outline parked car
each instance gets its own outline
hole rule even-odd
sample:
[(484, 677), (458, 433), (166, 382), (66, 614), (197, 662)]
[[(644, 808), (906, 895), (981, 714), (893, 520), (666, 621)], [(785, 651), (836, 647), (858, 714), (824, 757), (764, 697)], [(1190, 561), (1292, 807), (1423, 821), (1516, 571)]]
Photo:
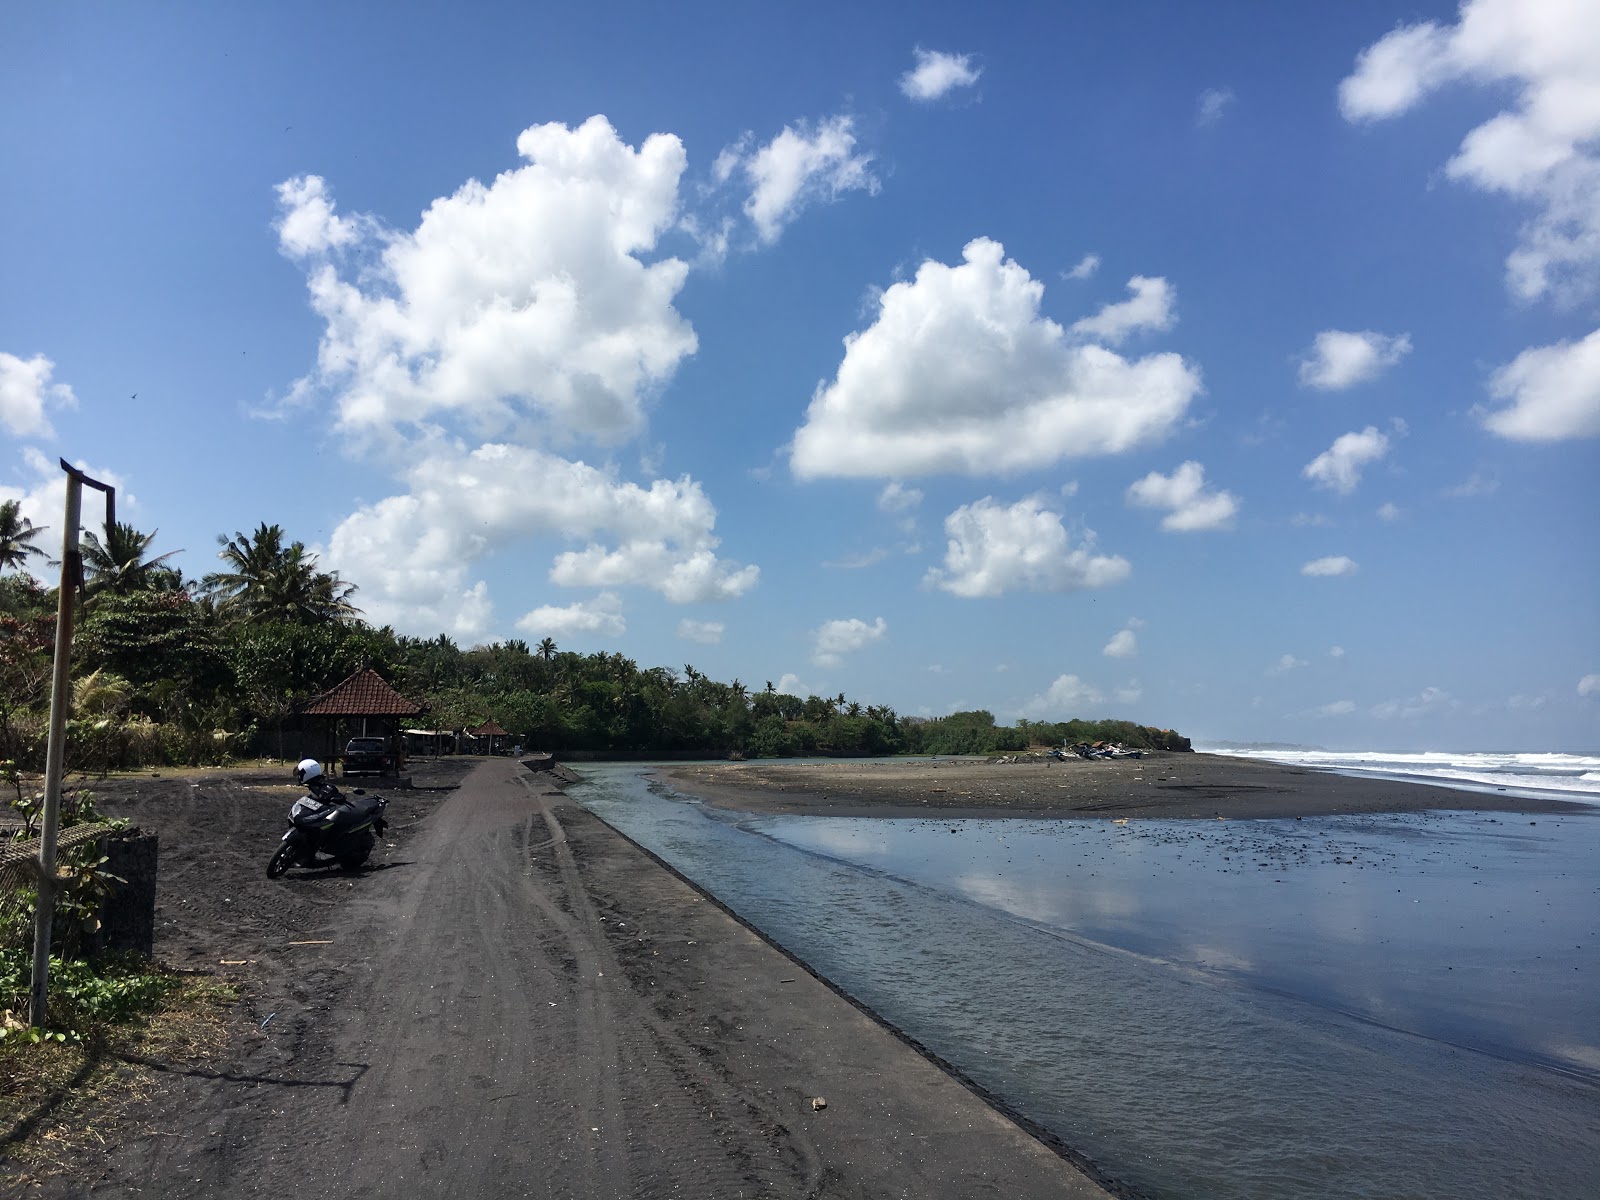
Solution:
[(380, 737), (357, 737), (349, 740), (341, 758), (342, 773), (346, 776), (365, 774), (388, 775), (393, 767), (393, 760), (385, 739)]

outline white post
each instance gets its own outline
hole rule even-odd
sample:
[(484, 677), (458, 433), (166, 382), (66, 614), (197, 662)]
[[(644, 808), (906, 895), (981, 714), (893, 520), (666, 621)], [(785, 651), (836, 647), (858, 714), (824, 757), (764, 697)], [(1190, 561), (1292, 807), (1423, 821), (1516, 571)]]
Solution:
[(82, 575), (79, 545), (82, 488), (86, 484), (108, 493), (107, 537), (114, 536), (111, 526), (115, 523), (114, 490), (74, 469), (64, 459), (59, 462), (68, 477), (67, 483), (57, 622), (53, 664), (51, 704), (38, 866), (38, 890), (29, 1016), (31, 1026), (42, 1027), (46, 1016), (50, 948), (56, 883), (56, 861), (64, 758), (65, 728), (70, 702), (70, 664), (77, 591)]
[(75, 611), (82, 484), (77, 476), (69, 473), (67, 485), (47, 754), (43, 811), (41, 818), (37, 897), (30, 1011), (30, 1025), (43, 1027), (46, 1010), (51, 935), (53, 922), (57, 847), (66, 719), (70, 701), (70, 654)]

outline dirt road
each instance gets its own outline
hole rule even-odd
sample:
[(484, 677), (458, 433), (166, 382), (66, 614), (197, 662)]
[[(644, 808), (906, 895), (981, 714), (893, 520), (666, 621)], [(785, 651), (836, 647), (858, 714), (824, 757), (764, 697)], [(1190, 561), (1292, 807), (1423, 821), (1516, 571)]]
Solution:
[[(214, 791), (218, 846), (200, 849), (163, 836), (162, 939), (177, 958), (240, 960), (248, 1026), (230, 1061), (168, 1072), (154, 1112), (77, 1177), (28, 1194), (190, 1197), (279, 1197), (301, 1187), (334, 1197), (507, 1197), (1087, 1197), (1107, 1194), (1088, 1178), (551, 786), (508, 760), (485, 760), (428, 816), (410, 799), (415, 825), (375, 870), (356, 877), (302, 871), (270, 884), (261, 872), (272, 841), (243, 833), (287, 805), (277, 793), (254, 799), (225, 784), (196, 785)], [(239, 908), (224, 946), (181, 930), (190, 899), (197, 908)], [(123, 798), (145, 825), (160, 827), (160, 805)]]

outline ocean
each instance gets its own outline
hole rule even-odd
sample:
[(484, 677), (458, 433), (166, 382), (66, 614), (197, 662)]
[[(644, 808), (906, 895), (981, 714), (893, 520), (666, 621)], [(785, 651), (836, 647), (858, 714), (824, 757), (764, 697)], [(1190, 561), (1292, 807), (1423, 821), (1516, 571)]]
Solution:
[(1197, 744), (1196, 752), (1262, 760), (1348, 774), (1421, 782), (1476, 791), (1500, 791), (1517, 794), (1556, 795), (1561, 798), (1600, 805), (1600, 754), (1521, 752), (1414, 752), (1294, 750), (1232, 746), (1217, 749)]
[(680, 870), (806, 964), (1140, 1195), (1156, 1198), (1267, 1200), (1318, 1197), (1514, 1197), (1593, 1200), (1600, 1187), (1600, 813), (1525, 816), (1487, 812), (1441, 812), (1228, 822), (855, 818), (749, 815), (710, 808), (647, 780), (641, 766), (592, 765), (573, 797)]

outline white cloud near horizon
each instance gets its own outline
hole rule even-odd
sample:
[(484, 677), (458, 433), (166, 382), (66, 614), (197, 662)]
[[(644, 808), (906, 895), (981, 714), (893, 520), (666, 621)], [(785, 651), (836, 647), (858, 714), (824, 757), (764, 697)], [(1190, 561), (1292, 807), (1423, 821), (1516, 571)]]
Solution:
[(603, 640), (620, 638), (627, 631), (620, 598), (612, 593), (602, 593), (588, 601), (579, 601), (567, 606), (542, 606), (532, 610), (517, 620), (515, 628), (535, 636), (571, 638), (575, 636), (594, 635)]
[(720, 643), (725, 632), (724, 622), (708, 621), (701, 621), (685, 618), (679, 621), (677, 628), (677, 636), (681, 639), (704, 645), (715, 645)]
[(1072, 333), (1117, 344), (1135, 332), (1170, 330), (1177, 321), (1175, 310), (1176, 290), (1165, 278), (1136, 276), (1129, 280), (1128, 288), (1132, 295), (1127, 301), (1108, 304), (1093, 316), (1081, 319), (1071, 326)]
[(888, 630), (887, 622), (879, 616), (872, 625), (856, 618), (829, 620), (813, 631), (811, 660), (815, 665), (829, 667), (840, 665), (845, 656), (883, 638)]
[(1430, 686), (1425, 688), (1417, 695), (1409, 698), (1384, 701), (1372, 707), (1370, 715), (1380, 720), (1401, 719), (1412, 719), (1445, 709), (1460, 707), (1460, 702), (1452, 698), (1450, 694), (1442, 689)]
[(1347, 700), (1340, 700), (1322, 706), (1312, 711), (1314, 715), (1320, 717), (1334, 717), (1348, 715), (1356, 711), (1357, 706), (1354, 702)]
[(816, 694), (817, 689), (807, 686), (794, 673), (783, 673), (775, 685), (776, 693), (800, 696), (806, 696)]
[(1131, 484), (1126, 493), (1128, 503), (1150, 508), (1168, 509), (1159, 526), (1167, 532), (1193, 532), (1231, 529), (1239, 506), (1237, 498), (1228, 491), (1206, 490), (1203, 465), (1193, 460), (1182, 463), (1169, 477), (1153, 472)]
[(1489, 388), (1494, 399), (1507, 402), (1505, 406), (1483, 415), (1483, 425), (1498, 436), (1514, 441), (1541, 442), (1600, 436), (1600, 329), (1577, 342), (1564, 342), (1525, 350), (1491, 377)]
[(1298, 380), (1302, 386), (1328, 391), (1343, 390), (1375, 379), (1406, 356), (1412, 349), (1409, 334), (1391, 336), (1371, 331), (1324, 330), (1316, 335), (1312, 348), (1300, 361)]
[(1010, 591), (1065, 592), (1106, 587), (1124, 581), (1131, 572), (1131, 565), (1121, 557), (1095, 554), (1093, 531), (1085, 530), (1079, 546), (1074, 547), (1059, 514), (1045, 507), (1041, 497), (1030, 497), (1006, 507), (989, 496), (952, 511), (944, 523), (948, 541), (943, 568), (930, 568), (923, 582), (962, 598), (996, 597)]
[(1060, 721), (1085, 717), (1095, 708), (1104, 703), (1104, 694), (1096, 687), (1073, 674), (1062, 674), (1056, 678), (1045, 692), (1023, 703), (1018, 710), (1017, 716), (1033, 720)]
[(915, 66), (900, 77), (899, 86), (903, 94), (913, 101), (924, 103), (939, 99), (956, 89), (974, 85), (982, 75), (982, 69), (972, 66), (972, 56), (968, 54), (955, 54), (927, 50), (919, 46), (914, 49)]
[(1176, 425), (1201, 387), (1199, 372), (1174, 353), (1161, 353), (1130, 361), (1099, 345), (1078, 343), (1039, 311), (1044, 288), (989, 238), (969, 242), (957, 267), (926, 260), (911, 281), (899, 281), (880, 294), (876, 321), (845, 339), (845, 355), (832, 382), (819, 386), (792, 443), (791, 469), (801, 480), (830, 476), (901, 479), (939, 473), (994, 475), (1044, 467), (1069, 457), (1113, 454), (1163, 438)]
[(1358, 485), (1365, 467), (1383, 458), (1390, 449), (1389, 439), (1374, 427), (1368, 426), (1364, 430), (1345, 434), (1336, 439), (1332, 446), (1305, 466), (1302, 475), (1318, 486), (1329, 488), (1344, 496), (1352, 493)]
[(750, 153), (738, 145), (724, 151), (714, 172), (726, 176), (740, 170), (752, 188), (743, 208), (763, 244), (775, 244), (785, 227), (807, 207), (815, 202), (836, 200), (846, 192), (862, 190), (875, 195), (881, 186), (870, 169), (873, 156), (857, 153), (853, 117), (840, 114), (814, 124), (803, 120), (785, 127), (774, 139)]
[(41, 353), (26, 359), (0, 351), (0, 425), (16, 437), (52, 438), (55, 433), (46, 413), (47, 408), (69, 409), (77, 406), (77, 400), (71, 387), (63, 383), (50, 383), (56, 364)]
[(1489, 192), (1510, 196), (1533, 210), (1506, 262), (1507, 287), (1521, 299), (1593, 293), (1600, 253), (1600, 7), (1589, 0), (1463, 0), (1455, 25), (1428, 22), (1399, 26), (1360, 52), (1352, 72), (1339, 86), (1340, 108), (1347, 121), (1376, 121), (1404, 114), (1431, 93), (1458, 82), (1499, 90), (1511, 101), (1490, 119), (1469, 131), (1444, 169), (1448, 177)]
[(401, 477), (410, 490), (363, 507), (344, 519), (333, 532), (323, 558), (346, 577), (362, 581), (361, 603), (370, 620), (406, 631), (443, 627), (464, 638), (483, 634), (489, 614), (482, 590), (466, 578), (474, 561), (532, 535), (613, 540), (610, 548), (592, 539), (583, 550), (560, 553), (550, 569), (550, 580), (560, 586), (613, 588), (632, 585), (656, 591), (673, 604), (735, 599), (757, 583), (760, 569), (716, 558), (715, 510), (698, 483), (688, 478), (654, 481), (646, 488), (585, 464), (526, 447), (489, 443), (469, 452), (457, 444), (430, 442)]
[(1333, 577), (1348, 576), (1359, 571), (1356, 562), (1347, 556), (1328, 556), (1309, 561), (1301, 567), (1301, 575), (1313, 577)]

